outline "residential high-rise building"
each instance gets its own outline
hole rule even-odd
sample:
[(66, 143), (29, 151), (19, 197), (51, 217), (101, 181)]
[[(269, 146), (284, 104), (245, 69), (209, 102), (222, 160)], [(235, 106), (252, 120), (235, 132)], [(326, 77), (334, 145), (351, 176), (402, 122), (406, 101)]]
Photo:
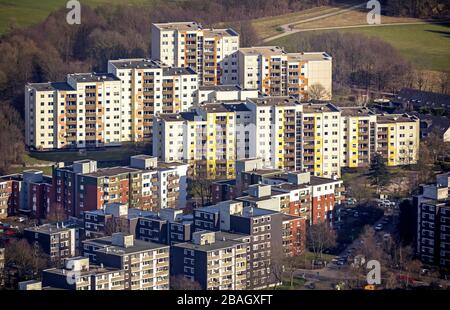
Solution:
[(198, 85), (198, 81), (197, 74), (190, 68), (167, 67), (159, 62), (151, 59), (120, 59), (108, 61), (108, 71), (115, 76), (121, 81), (122, 93), (121, 103), (122, 107), (122, 141), (152, 141), (152, 126), (153, 116), (159, 113), (176, 113), (188, 110), (193, 104)]
[(419, 156), (420, 130), (420, 121), (418, 117), (405, 114), (390, 114), (388, 115), (377, 115), (374, 133), (375, 152), (381, 154), (386, 161), (387, 166), (389, 166), (416, 164)]
[(179, 67), (190, 67), (198, 73), (200, 85), (236, 84), (238, 80), (238, 60), (237, 53), (239, 46), (239, 34), (230, 28), (226, 29), (210, 29), (202, 27), (199, 23), (193, 22), (175, 22), (171, 23), (162, 23), (152, 24), (152, 58), (157, 59), (170, 66)]
[(450, 264), (450, 173), (444, 173), (436, 177), (436, 184), (423, 185), (421, 189), (421, 194), (413, 197), (413, 204), (417, 211), (417, 252), (423, 262), (427, 264), (438, 265), (449, 268)]
[(286, 53), (283, 48), (276, 46), (257, 46), (259, 47), (240, 48), (238, 53), (239, 55), (239, 84), (245, 88), (256, 88), (264, 94), (272, 96), (294, 96), (300, 99), (308, 98), (308, 91), (314, 92), (312, 86), (322, 85), (322, 91), (318, 92), (320, 96), (314, 99), (328, 100), (331, 99), (332, 84), (332, 57), (325, 53)]
[(108, 73), (91, 73), (69, 74), (65, 82), (33, 83), (27, 84), (25, 88), (25, 97), (26, 145), (37, 150), (69, 148), (87, 148), (119, 145), (123, 142), (131, 142), (152, 141), (152, 124), (153, 116), (158, 113), (175, 113), (187, 110), (194, 103), (198, 84), (197, 74), (190, 68), (167, 67), (159, 62), (148, 59), (120, 59), (108, 61)]
[(249, 158), (259, 157), (263, 159), (264, 166), (282, 169), (287, 169), (296, 170), (296, 149), (298, 149), (296, 135), (296, 112), (300, 106), (298, 101), (291, 97), (269, 97), (265, 98), (248, 99), (246, 104), (251, 112), (251, 126), (248, 126), (250, 131)]
[(39, 150), (45, 149), (76, 148), (96, 147), (108, 145), (116, 145), (121, 142), (120, 125), (121, 105), (121, 84), (119, 79), (111, 74), (103, 73), (68, 74), (66, 82), (52, 83), (30, 83), (25, 88), (25, 95), (26, 145)]
[(155, 128), (153, 144), (153, 154), (162, 160), (168, 159), (169, 160), (181, 161), (189, 164), (191, 169), (191, 175), (195, 175), (208, 178), (234, 178), (234, 163), (236, 156), (236, 113), (232, 105), (218, 104), (205, 104), (199, 107), (196, 107), (194, 112), (188, 113), (172, 114), (160, 115), (155, 118)]
[(89, 261), (93, 263), (125, 271), (125, 290), (169, 290), (169, 246), (140, 240), (135, 240), (133, 235), (128, 235), (121, 233), (116, 233), (111, 236), (83, 241), (83, 252), (85, 257), (89, 257)]
[(241, 290), (247, 288), (247, 270), (248, 266), (247, 251), (249, 244), (249, 235), (244, 235), (218, 232), (202, 231), (194, 232), (192, 242), (175, 244), (171, 249), (171, 276), (177, 276), (181, 275), (186, 278), (199, 283), (203, 290)]

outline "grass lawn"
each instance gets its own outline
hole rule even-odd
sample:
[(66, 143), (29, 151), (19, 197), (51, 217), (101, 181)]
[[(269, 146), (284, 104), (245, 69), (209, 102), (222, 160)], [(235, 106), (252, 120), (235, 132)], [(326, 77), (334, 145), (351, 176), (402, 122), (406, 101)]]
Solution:
[[(450, 23), (447, 24), (439, 24), (403, 25), (375, 27), (363, 27), (346, 29), (332, 30), (332, 31), (360, 33), (367, 36), (380, 38), (393, 46), (408, 60), (417, 68), (438, 71), (450, 70)], [(320, 31), (310, 31), (312, 32), (299, 33), (287, 36), (268, 43), (271, 44), (285, 46), (288, 51), (293, 51), (296, 47), (296, 39), (301, 36), (319, 33)], [(322, 30), (326, 32), (331, 30)]]
[(309, 9), (302, 11), (296, 12), (280, 15), (268, 17), (260, 18), (252, 20), (252, 24), (259, 38), (263, 39), (279, 33), (278, 27), (284, 24), (299, 21), (306, 19), (311, 18), (335, 11), (340, 9), (337, 7), (324, 6), (320, 7)]
[(147, 145), (141, 145), (137, 146), (129, 145), (123, 145), (125, 146), (108, 148), (109, 149), (87, 151), (83, 153), (80, 153), (76, 151), (59, 152), (31, 152), (29, 156), (31, 158), (38, 161), (57, 162), (70, 162), (78, 160), (87, 159), (91, 159), (99, 161), (124, 161), (128, 160), (130, 156), (138, 154), (149, 153), (150, 149)]
[(283, 284), (276, 287), (276, 290), (295, 290), (300, 288), (303, 287), (306, 282), (306, 280), (301, 278), (295, 277), (294, 276), (293, 282), (293, 286), (291, 287), (290, 279), (288, 278), (283, 279), (282, 283)]
[[(32, 0), (0, 0), (0, 34), (7, 32), (11, 26), (18, 27), (26, 27), (38, 23), (43, 20), (53, 11), (61, 8), (66, 7), (67, 0), (38, 0), (40, 1)], [(80, 0), (81, 6), (88, 5), (94, 7), (103, 4), (124, 4), (124, 1), (120, 0)], [(159, 0), (130, 0), (125, 3), (133, 5), (140, 5), (151, 4)]]

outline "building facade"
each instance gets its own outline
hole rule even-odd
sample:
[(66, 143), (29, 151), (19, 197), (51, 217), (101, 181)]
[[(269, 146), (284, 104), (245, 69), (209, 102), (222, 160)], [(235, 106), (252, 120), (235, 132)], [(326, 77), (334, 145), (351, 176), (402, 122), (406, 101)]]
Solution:
[(157, 59), (170, 66), (181, 67), (189, 67), (198, 73), (200, 85), (236, 84), (238, 79), (238, 62), (237, 53), (239, 46), (239, 34), (230, 28), (226, 29), (211, 29), (203, 28), (199, 23), (193, 22), (175, 22), (171, 23), (164, 23), (152, 24), (152, 58)]
[(332, 57), (325, 53), (286, 53), (283, 48), (275, 46), (257, 46), (259, 47), (239, 48), (239, 84), (245, 88), (255, 88), (267, 95), (274, 96), (294, 96), (300, 99), (308, 98), (308, 92), (312, 90), (312, 85), (321, 85), (323, 88), (323, 92), (319, 99), (324, 100), (330, 100), (332, 91)]

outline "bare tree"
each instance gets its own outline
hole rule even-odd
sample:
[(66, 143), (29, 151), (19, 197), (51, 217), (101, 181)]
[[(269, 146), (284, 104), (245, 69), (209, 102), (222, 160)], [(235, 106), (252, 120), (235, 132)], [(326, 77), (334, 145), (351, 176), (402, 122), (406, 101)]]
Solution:
[(191, 196), (196, 199), (200, 199), (201, 205), (202, 206), (211, 201), (212, 197), (212, 181), (206, 178), (194, 177), (189, 184), (189, 188)]
[(66, 213), (61, 203), (55, 202), (50, 205), (49, 212), (46, 217), (49, 222), (62, 222), (66, 220), (68, 218)]
[(175, 276), (170, 277), (170, 288), (173, 290), (201, 290), (202, 288), (200, 284), (197, 281), (191, 280), (187, 278), (183, 275), (179, 275)]
[(317, 83), (310, 86), (307, 91), (308, 98), (311, 100), (325, 100), (329, 99), (330, 95), (329, 93), (322, 84)]
[(307, 238), (308, 247), (312, 250), (316, 258), (322, 258), (324, 250), (336, 246), (336, 235), (335, 231), (331, 228), (329, 224), (325, 222), (321, 223), (315, 224), (308, 227)]
[(111, 235), (114, 233), (120, 233), (118, 232), (126, 233), (130, 233), (129, 220), (125, 217), (111, 217), (111, 218), (107, 220), (105, 226), (104, 231), (106, 235)]
[[(6, 274), (11, 274), (10, 270), (15, 272), (17, 276), (16, 281), (22, 281), (39, 278), (41, 271), (49, 266), (49, 258), (41, 249), (37, 244), (31, 245), (24, 239), (18, 240), (14, 239), (9, 241), (5, 248), (5, 270)], [(10, 282), (9, 285), (15, 287), (15, 283)]]

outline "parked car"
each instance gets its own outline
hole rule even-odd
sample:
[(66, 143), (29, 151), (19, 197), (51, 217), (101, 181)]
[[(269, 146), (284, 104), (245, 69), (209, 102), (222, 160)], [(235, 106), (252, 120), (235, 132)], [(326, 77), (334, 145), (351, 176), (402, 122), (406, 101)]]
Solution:
[(383, 224), (378, 224), (374, 227), (375, 231), (379, 231), (383, 230)]

